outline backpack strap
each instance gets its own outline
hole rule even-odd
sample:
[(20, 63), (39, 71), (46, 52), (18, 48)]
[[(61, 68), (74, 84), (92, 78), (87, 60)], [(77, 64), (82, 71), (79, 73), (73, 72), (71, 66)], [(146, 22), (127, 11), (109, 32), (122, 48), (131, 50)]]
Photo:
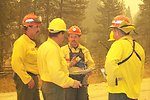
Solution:
[(119, 65), (125, 62), (132, 56), (132, 55), (134, 51), (136, 55), (139, 59), (141, 62), (141, 57), (139, 55), (135, 50), (135, 40), (133, 40), (133, 47), (132, 45), (133, 49), (133, 50), (131, 54), (125, 59), (118, 63), (118, 65)]
[(84, 53), (83, 52), (81, 48), (80, 48), (79, 52), (79, 56), (83, 59), (84, 62), (85, 60)]
[(72, 51), (69, 46), (68, 44), (69, 51), (72, 53)]
[(139, 59), (141, 62), (141, 57), (139, 55), (135, 50), (135, 44), (134, 46), (133, 53), (134, 51), (136, 55)]

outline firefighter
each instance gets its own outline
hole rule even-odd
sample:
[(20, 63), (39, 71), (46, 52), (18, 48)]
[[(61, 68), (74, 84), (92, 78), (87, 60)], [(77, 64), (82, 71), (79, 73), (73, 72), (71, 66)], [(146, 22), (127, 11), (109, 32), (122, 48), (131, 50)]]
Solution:
[(67, 62), (71, 64), (70, 65), (68, 68), (70, 72), (70, 77), (74, 79), (78, 80), (82, 83), (82, 87), (76, 89), (72, 88), (70, 88), (66, 89), (66, 100), (88, 100), (89, 98), (88, 99), (88, 94), (87, 87), (88, 83), (84, 81), (87, 81), (87, 79), (85, 80), (86, 75), (82, 74), (73, 74), (74, 71), (78, 71), (82, 70), (81, 71), (86, 69), (90, 67), (91, 68), (93, 68), (95, 65), (93, 60), (89, 51), (86, 47), (82, 46), (79, 41), (80, 41), (81, 33), (82, 35), (80, 28), (77, 26), (73, 26), (68, 29), (68, 42), (69, 40), (68, 44), (62, 47), (61, 48), (63, 52), (63, 54)]
[(60, 46), (64, 39), (64, 34), (66, 30), (66, 25), (64, 21), (60, 18), (54, 18), (49, 24), (48, 31), (49, 29), (49, 36), (46, 42), (45, 42), (39, 47), (38, 52), (38, 64), (39, 72), (42, 82), (42, 92), (44, 99), (45, 100), (65, 100), (65, 93), (64, 88), (72, 87), (73, 88), (78, 88), (81, 86), (80, 82), (69, 77), (68, 71), (67, 67), (68, 65), (66, 61), (63, 56)]
[(110, 27), (112, 29), (111, 36), (113, 36), (111, 40), (115, 40), (108, 52), (106, 58), (105, 65), (106, 73), (107, 77), (106, 77), (108, 84), (109, 100), (137, 100), (140, 94), (140, 89), (143, 75), (145, 58), (145, 54), (143, 49), (141, 45), (134, 40), (131, 36), (130, 33), (135, 30), (135, 27), (129, 22), (129, 18), (125, 16), (121, 15), (119, 15), (114, 18)]
[(14, 80), (16, 85), (17, 95), (17, 100), (40, 100), (39, 96), (38, 85), (38, 79), (37, 74), (38, 76), (37, 59), (37, 50), (36, 45), (34, 41), (35, 38), (38, 34), (40, 30), (41, 21), (41, 17), (34, 14), (35, 13), (32, 13), (28, 14), (24, 17), (22, 22), (24, 33), (23, 35), (18, 38), (15, 42), (13, 47), (12, 60), (11, 62), (13, 71), (14, 71)]

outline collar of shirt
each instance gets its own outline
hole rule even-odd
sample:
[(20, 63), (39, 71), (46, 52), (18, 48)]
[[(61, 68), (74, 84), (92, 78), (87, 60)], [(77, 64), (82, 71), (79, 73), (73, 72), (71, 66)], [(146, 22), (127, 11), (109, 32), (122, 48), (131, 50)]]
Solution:
[(133, 40), (133, 38), (129, 35), (125, 36), (124, 36), (118, 40), (123, 40), (127, 39), (128, 40)]
[(29, 38), (26, 34), (23, 34), (23, 38), (28, 42), (32, 43), (32, 44), (36, 45), (34, 41)]
[(54, 44), (58, 47), (60, 48), (60, 46), (52, 39), (48, 37), (47, 41), (48, 41)]
[(72, 45), (68, 44), (69, 48), (73, 51), (71, 52), (79, 52), (79, 51), (82, 47), (80, 43), (79, 45), (76, 49), (70, 46)]

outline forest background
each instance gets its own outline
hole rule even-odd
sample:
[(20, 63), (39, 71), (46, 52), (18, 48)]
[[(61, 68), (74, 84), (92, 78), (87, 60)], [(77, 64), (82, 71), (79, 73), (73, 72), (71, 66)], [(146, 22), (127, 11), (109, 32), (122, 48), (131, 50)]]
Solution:
[[(96, 67), (104, 67), (105, 58), (108, 51), (112, 43), (113, 42), (108, 42), (110, 30), (109, 27), (113, 18), (117, 15), (123, 14), (129, 17), (131, 21), (136, 27), (136, 32), (139, 34), (131, 33), (137, 42), (138, 42), (142, 45), (146, 53), (145, 73), (145, 77), (150, 77), (150, 68), (148, 67), (150, 64), (150, 30), (149, 32), (150, 26), (150, 0), (141, 0), (141, 3), (137, 5), (137, 2), (132, 2), (132, 5), (136, 4), (138, 8), (135, 8), (137, 12), (133, 13), (133, 6), (129, 6), (127, 4), (124, 0), (0, 0), (0, 57), (0, 72), (4, 71), (5, 67), (12, 66), (10, 65), (13, 44), (16, 39), (23, 34), (22, 29), (21, 23), (24, 16), (28, 13), (33, 12), (42, 17), (43, 22), (41, 28), (40, 34), (36, 38), (37, 47), (47, 40), (48, 34), (47, 28), (49, 23), (53, 18), (60, 17), (64, 19), (67, 24), (67, 28), (73, 25), (76, 25), (80, 27), (82, 32), (81, 43), (89, 49), (96, 64)], [(6, 75), (7, 77), (0, 77), (0, 87), (0, 92), (13, 91), (15, 88), (8, 90), (4, 87), (8, 87), (8, 80), (10, 80), (10, 87), (14, 86), (11, 75)], [(104, 81), (99, 69), (89, 78), (90, 83), (95, 83), (99, 82)], [(67, 43), (66, 39), (63, 45)], [(1, 90), (1, 87), (3, 87), (3, 90)]]

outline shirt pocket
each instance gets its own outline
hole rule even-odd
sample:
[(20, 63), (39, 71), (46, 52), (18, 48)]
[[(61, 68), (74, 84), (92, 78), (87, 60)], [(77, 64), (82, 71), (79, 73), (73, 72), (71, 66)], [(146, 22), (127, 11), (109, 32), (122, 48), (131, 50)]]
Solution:
[(37, 50), (35, 48), (31, 48), (27, 50), (26, 61), (29, 63), (34, 63), (32, 64), (37, 63)]

